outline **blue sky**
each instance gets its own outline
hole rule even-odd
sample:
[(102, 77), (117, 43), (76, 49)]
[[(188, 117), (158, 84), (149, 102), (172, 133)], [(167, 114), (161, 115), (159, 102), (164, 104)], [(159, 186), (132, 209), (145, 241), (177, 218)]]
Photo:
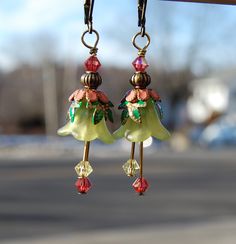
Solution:
[[(219, 5), (208, 5), (188, 3), (178, 3), (154, 0), (149, 0), (147, 12), (147, 29), (152, 38), (152, 43), (147, 56), (155, 65), (164, 66), (175, 68), (185, 64), (191, 45), (196, 38), (199, 46), (194, 63), (195, 69), (202, 69), (206, 63), (213, 67), (224, 66), (235, 66), (236, 36), (234, 29), (236, 25), (236, 7)], [(21, 51), (27, 49), (37, 39), (43, 35), (53, 37), (55, 44), (55, 54), (56, 58), (63, 62), (64, 60), (69, 59), (81, 62), (88, 56), (88, 50), (81, 45), (80, 40), (81, 33), (86, 29), (83, 22), (83, 1), (81, 0), (7, 0), (0, 0), (0, 69), (12, 69), (19, 61), (19, 57), (25, 56), (24, 58), (32, 62), (37, 59), (38, 51), (31, 47), (27, 52)], [(99, 45), (99, 57), (104, 65), (123, 66), (129, 65), (136, 55), (136, 51), (131, 44), (131, 38), (138, 31), (137, 22), (137, 13), (136, 0), (117, 0), (109, 1), (102, 0), (95, 1), (94, 14), (94, 27), (99, 31), (101, 38)], [(198, 28), (202, 34), (196, 35), (195, 30)]]

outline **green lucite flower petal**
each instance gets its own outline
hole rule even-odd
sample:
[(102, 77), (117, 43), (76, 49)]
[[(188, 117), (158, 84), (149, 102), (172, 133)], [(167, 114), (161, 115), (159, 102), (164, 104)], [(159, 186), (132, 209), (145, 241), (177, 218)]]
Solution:
[(83, 141), (91, 141), (97, 139), (101, 140), (105, 143), (110, 143), (114, 142), (114, 137), (110, 133), (106, 125), (104, 117), (98, 124), (94, 125), (92, 122), (92, 118), (94, 110), (95, 109), (87, 109), (84, 104), (80, 107), (80, 108), (76, 109), (73, 123), (70, 121), (63, 127), (58, 130), (58, 134), (62, 136), (72, 135), (75, 139)]
[(142, 121), (143, 122), (139, 123), (134, 122), (130, 117), (127, 121), (126, 124), (121, 126), (117, 131), (115, 131), (114, 135), (116, 138), (120, 138), (124, 137), (128, 140), (132, 142), (138, 142), (143, 141), (147, 139), (151, 136), (155, 137), (160, 140), (165, 140), (169, 138), (170, 134), (164, 127), (161, 123), (157, 113), (154, 106), (156, 106), (151, 102), (151, 98), (147, 102), (147, 106), (144, 108), (140, 108), (140, 112)]

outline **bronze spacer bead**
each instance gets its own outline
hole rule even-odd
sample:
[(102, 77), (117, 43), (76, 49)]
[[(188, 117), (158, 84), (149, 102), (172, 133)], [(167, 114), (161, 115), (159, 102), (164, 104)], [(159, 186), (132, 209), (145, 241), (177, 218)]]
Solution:
[(89, 88), (92, 89), (97, 89), (98, 86), (102, 84), (102, 79), (99, 73), (97, 72), (87, 72), (81, 76), (81, 82), (84, 86)]
[(138, 72), (134, 73), (130, 80), (131, 86), (132, 84), (135, 88), (139, 88), (143, 89), (147, 87), (151, 82), (151, 78), (150, 75), (149, 75), (145, 72)]

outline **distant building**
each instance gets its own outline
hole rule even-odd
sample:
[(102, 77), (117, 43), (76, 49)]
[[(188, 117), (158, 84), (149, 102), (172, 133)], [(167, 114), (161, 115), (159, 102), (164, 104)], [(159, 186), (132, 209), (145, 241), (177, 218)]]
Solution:
[(187, 105), (187, 109), (189, 117), (193, 122), (199, 124), (204, 123), (208, 121), (213, 117), (221, 115), (226, 113), (228, 114), (235, 113), (236, 109), (236, 69), (220, 72), (216, 73), (210, 76), (192, 81), (191, 87), (192, 95), (188, 100)]

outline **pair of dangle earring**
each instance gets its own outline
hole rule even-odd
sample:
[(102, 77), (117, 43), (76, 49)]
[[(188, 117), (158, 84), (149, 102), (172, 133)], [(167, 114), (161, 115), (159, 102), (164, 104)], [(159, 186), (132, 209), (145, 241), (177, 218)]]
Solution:
[[(58, 134), (62, 136), (72, 135), (76, 139), (84, 142), (84, 146), (83, 159), (75, 166), (75, 170), (78, 176), (78, 179), (75, 184), (78, 192), (85, 195), (91, 188), (91, 183), (88, 177), (93, 171), (89, 161), (89, 150), (91, 141), (98, 139), (105, 143), (113, 143), (115, 139), (124, 138), (131, 142), (131, 154), (130, 158), (123, 166), (125, 173), (131, 177), (135, 176), (139, 169), (140, 174), (133, 184), (134, 190), (141, 195), (148, 189), (148, 182), (143, 176), (143, 141), (152, 136), (160, 140), (165, 140), (169, 138), (170, 134), (164, 127), (161, 122), (162, 114), (160, 103), (161, 101), (159, 96), (154, 90), (146, 88), (151, 82), (151, 77), (145, 72), (148, 65), (145, 56), (147, 48), (150, 43), (150, 36), (145, 31), (144, 26), (142, 26), (142, 32), (137, 33), (133, 38), (133, 44), (138, 50), (138, 56), (132, 63), (136, 71), (129, 81), (134, 88), (127, 92), (121, 102), (118, 108), (122, 110), (121, 117), (121, 127), (112, 135), (109, 131), (106, 124), (106, 120), (113, 121), (112, 109), (113, 105), (106, 95), (101, 91), (96, 89), (102, 84), (102, 79), (97, 71), (101, 65), (97, 57), (97, 46), (99, 39), (99, 35), (97, 31), (92, 28), (92, 15), (94, 0), (90, 1), (85, 1), (85, 22), (88, 26), (88, 30), (84, 32), (81, 39), (83, 44), (90, 49), (91, 56), (85, 61), (85, 72), (80, 79), (84, 89), (76, 89), (69, 98), (71, 104), (68, 113), (68, 121), (66, 125), (58, 130)], [(96, 41), (94, 46), (87, 45), (84, 39), (87, 33), (96, 35)], [(147, 44), (141, 49), (136, 43), (136, 38), (140, 35), (147, 38)], [(138, 1), (143, 4), (142, 9), (139, 5), (139, 18), (145, 19), (146, 1)], [(140, 165), (134, 158), (136, 142), (140, 144)], [(140, 21), (141, 25), (145, 24), (145, 21)], [(145, 12), (140, 15), (140, 9)]]

